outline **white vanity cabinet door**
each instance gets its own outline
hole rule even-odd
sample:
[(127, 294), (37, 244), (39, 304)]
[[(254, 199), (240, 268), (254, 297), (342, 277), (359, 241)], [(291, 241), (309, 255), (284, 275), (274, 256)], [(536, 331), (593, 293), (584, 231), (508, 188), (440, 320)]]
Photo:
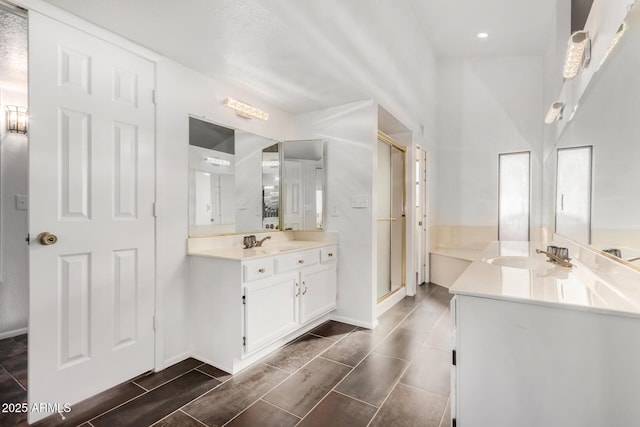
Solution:
[(330, 311), (336, 307), (336, 268), (335, 263), (329, 263), (305, 269), (301, 273), (301, 281), (300, 285), (301, 289), (301, 304), (300, 322), (304, 323)]
[(253, 282), (244, 286), (244, 336), (245, 352), (250, 353), (280, 338), (297, 329), (299, 323), (298, 300), (299, 291), (298, 272), (278, 275), (272, 278)]

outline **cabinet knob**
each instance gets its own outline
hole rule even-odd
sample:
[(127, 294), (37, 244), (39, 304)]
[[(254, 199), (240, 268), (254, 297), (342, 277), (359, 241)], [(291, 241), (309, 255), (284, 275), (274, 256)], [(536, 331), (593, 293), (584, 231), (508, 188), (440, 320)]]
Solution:
[(304, 259), (301, 259), (299, 260), (298, 261), (299, 264), (304, 264)]
[(264, 273), (266, 271), (265, 268), (261, 268), (259, 269), (258, 270), (259, 273)]
[(333, 257), (333, 253), (331, 251), (329, 254), (328, 252), (328, 257)]

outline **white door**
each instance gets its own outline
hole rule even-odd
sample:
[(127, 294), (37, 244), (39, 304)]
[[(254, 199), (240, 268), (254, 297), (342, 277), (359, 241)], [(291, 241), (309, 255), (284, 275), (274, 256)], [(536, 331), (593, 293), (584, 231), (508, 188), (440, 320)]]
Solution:
[(196, 170), (194, 171), (195, 177), (195, 225), (211, 225), (212, 215), (212, 188), (211, 184), (212, 178), (210, 173)]
[(416, 207), (416, 229), (419, 233), (415, 240), (417, 246), (416, 251), (416, 271), (417, 279), (416, 284), (418, 285), (428, 281), (428, 264), (427, 260), (428, 254), (427, 231), (427, 192), (426, 169), (426, 152), (417, 147), (416, 156), (416, 195), (415, 193)]
[(558, 149), (557, 155), (556, 206), (556, 233), (560, 234), (581, 243), (589, 244), (591, 231), (591, 184), (592, 146), (574, 148)]
[(283, 169), (284, 209), (284, 230), (290, 229), (295, 230), (304, 229), (303, 225), (304, 215), (303, 208), (304, 204), (303, 179), (303, 170), (301, 161), (289, 160), (285, 160)]
[[(154, 83), (154, 64), (108, 43), (34, 12), (29, 13), (29, 103), (31, 120), (29, 132), (29, 231), (31, 238), (29, 249), (30, 289), (28, 391), (30, 403), (74, 403), (153, 368), (154, 352), (153, 318), (154, 310), (154, 107), (151, 100)], [(57, 235), (58, 242), (50, 246), (39, 243), (37, 237), (43, 231)], [(31, 412), (28, 418), (32, 422), (48, 414)]]

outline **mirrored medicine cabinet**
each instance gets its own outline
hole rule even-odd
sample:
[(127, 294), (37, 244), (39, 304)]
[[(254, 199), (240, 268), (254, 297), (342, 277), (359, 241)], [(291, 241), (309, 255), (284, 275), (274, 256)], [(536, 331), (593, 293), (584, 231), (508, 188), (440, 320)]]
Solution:
[(324, 145), (322, 140), (306, 140), (281, 142), (245, 131), (225, 127), (202, 118), (189, 117), (189, 156), (188, 187), (189, 237), (196, 237), (284, 230), (322, 230), (324, 226)]

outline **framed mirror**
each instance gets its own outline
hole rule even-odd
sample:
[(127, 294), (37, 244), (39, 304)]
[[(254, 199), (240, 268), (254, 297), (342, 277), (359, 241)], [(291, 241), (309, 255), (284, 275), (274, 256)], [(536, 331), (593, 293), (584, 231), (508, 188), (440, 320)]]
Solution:
[[(640, 199), (637, 188), (640, 181), (640, 124), (638, 120), (640, 109), (640, 75), (637, 71), (640, 67), (640, 7), (631, 9), (626, 19), (624, 33), (591, 81), (582, 98), (573, 118), (569, 121), (544, 165), (547, 212), (554, 212), (556, 225), (551, 218), (547, 218), (551, 229), (563, 234), (558, 228), (557, 219), (559, 215), (563, 217), (563, 221), (577, 224), (580, 220), (577, 215), (567, 215), (567, 206), (581, 197), (577, 189), (558, 190), (559, 169), (563, 169), (574, 163), (577, 169), (564, 171), (565, 175), (575, 179), (580, 176), (585, 188), (590, 187), (590, 216), (589, 233), (584, 232), (568, 237), (631, 262), (640, 268)], [(578, 147), (589, 147), (592, 156), (590, 176), (585, 176), (579, 162), (568, 163), (563, 161), (564, 154), (577, 151)], [(591, 183), (586, 182), (591, 177)]]

